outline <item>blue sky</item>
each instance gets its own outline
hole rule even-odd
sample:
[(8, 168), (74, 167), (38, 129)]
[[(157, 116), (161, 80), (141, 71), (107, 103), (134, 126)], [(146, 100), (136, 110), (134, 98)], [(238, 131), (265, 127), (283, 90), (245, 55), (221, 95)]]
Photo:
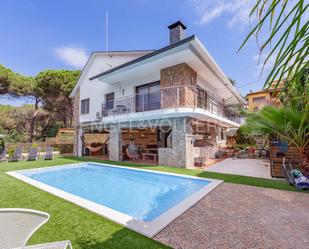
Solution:
[[(251, 41), (240, 53), (236, 52), (249, 30), (248, 10), (255, 0), (146, 0), (58, 0), (47, 1), (36, 0), (0, 0), (1, 5), (0, 28), (0, 64), (10, 68), (17, 72), (28, 75), (34, 75), (44, 69), (81, 69), (91, 51), (105, 50), (105, 12), (109, 12), (109, 50), (158, 49), (168, 44), (168, 31), (167, 26), (175, 21), (180, 20), (187, 26), (187, 35), (196, 34), (227, 75), (236, 80), (240, 91), (243, 95), (252, 90), (260, 89), (263, 85), (259, 75), (260, 67), (257, 63), (258, 51), (255, 41)], [(9, 100), (0, 98), (0, 103), (20, 104), (24, 101)]]

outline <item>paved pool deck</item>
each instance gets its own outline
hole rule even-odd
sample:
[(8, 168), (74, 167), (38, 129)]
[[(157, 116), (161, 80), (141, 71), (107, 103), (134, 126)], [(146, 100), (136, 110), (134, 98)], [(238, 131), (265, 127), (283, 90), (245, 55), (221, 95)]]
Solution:
[(207, 171), (221, 173), (240, 175), (256, 177), (263, 178), (271, 179), (269, 163), (267, 160), (261, 159), (246, 159), (228, 158), (211, 166), (204, 171)]
[(309, 193), (303, 193), (271, 189), (228, 183), (223, 183), (191, 208), (172, 222), (167, 227), (153, 238), (173, 248), (184, 249), (236, 249), (240, 248), (255, 249), (265, 248), (274, 249), (284, 248), (285, 249), (305, 249), (309, 248)]

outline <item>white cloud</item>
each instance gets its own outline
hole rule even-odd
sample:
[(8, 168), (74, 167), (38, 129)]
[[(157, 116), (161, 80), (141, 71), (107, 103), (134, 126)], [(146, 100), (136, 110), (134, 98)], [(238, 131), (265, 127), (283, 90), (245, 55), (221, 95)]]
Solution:
[(209, 23), (222, 16), (228, 16), (227, 26), (230, 28), (241, 25), (241, 27), (249, 23), (249, 14), (251, 9), (253, 5), (256, 0), (193, 0), (193, 5), (195, 9), (199, 16), (199, 20), (197, 22), (202, 25), (205, 25)]
[(88, 59), (88, 56), (86, 50), (82, 48), (69, 46), (67, 46), (63, 47), (55, 48), (54, 51), (55, 56), (61, 60), (66, 64), (78, 69), (82, 68), (86, 63)]

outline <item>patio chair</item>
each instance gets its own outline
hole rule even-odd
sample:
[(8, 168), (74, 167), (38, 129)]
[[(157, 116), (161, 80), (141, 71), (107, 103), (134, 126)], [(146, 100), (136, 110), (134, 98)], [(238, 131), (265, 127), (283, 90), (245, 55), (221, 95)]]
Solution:
[(53, 151), (53, 147), (47, 147), (45, 153), (43, 157), (44, 160), (52, 160), (54, 156)]
[(3, 162), (7, 160), (6, 153), (7, 155), (7, 150), (5, 147), (4, 150), (1, 152), (0, 157), (0, 162)]
[(38, 159), (38, 148), (37, 148), (31, 147), (33, 148), (30, 148), (27, 159), (27, 161), (34, 161)]
[(12, 157), (10, 159), (9, 157), (9, 162), (14, 162), (22, 160), (22, 148), (20, 147), (16, 147), (14, 151), (14, 153)]
[(130, 152), (129, 148), (127, 148), (129, 147), (125, 148), (125, 154), (127, 157), (128, 158), (132, 160), (136, 159), (134, 157)]
[(9, 208), (7, 209), (0, 209), (0, 232), (1, 236), (0, 243), (0, 249), (61, 249), (72, 248), (70, 241), (64, 241), (42, 244), (29, 246), (25, 246), (27, 242), (34, 233), (43, 225), (49, 220), (49, 214), (43, 212), (27, 209), (23, 209)]
[(134, 144), (129, 144), (128, 149), (127, 147), (126, 152), (129, 157), (129, 158), (134, 160), (138, 159), (140, 155), (139, 155), (137, 146)]

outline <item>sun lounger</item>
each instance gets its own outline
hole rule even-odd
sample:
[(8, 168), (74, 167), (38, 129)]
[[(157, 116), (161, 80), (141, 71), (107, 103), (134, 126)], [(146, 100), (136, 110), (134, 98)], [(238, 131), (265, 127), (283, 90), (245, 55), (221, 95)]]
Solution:
[(5, 147), (4, 149), (0, 155), (0, 161), (2, 162), (7, 160), (6, 153), (7, 155), (7, 150)]
[(70, 241), (64, 241), (42, 244), (38, 245), (26, 246), (27, 242), (34, 233), (43, 225), (49, 220), (49, 214), (43, 212), (27, 209), (21, 209), (12, 208), (8, 209), (0, 209), (0, 232), (1, 236), (0, 243), (0, 249), (39, 249), (61, 249), (72, 248)]
[(34, 161), (38, 159), (38, 148), (33, 148), (35, 147), (31, 148), (30, 148), (27, 159), (27, 161)]
[(22, 148), (20, 147), (16, 147), (14, 151), (14, 152), (13, 156), (9, 159), (10, 162), (14, 162), (19, 161), (22, 159)]
[(53, 147), (48, 147), (47, 146), (46, 151), (43, 157), (44, 160), (52, 160), (54, 156), (53, 153)]
[(70, 241), (58, 241), (60, 242), (56, 242), (41, 244), (33, 245), (29, 246), (14, 248), (12, 249), (61, 249), (72, 248), (71, 243)]
[(295, 186), (297, 189), (301, 190), (305, 189), (309, 189), (309, 178), (304, 176), (300, 170), (294, 169), (293, 168), (290, 162), (286, 162), (285, 158), (283, 158), (283, 162), (282, 164), (285, 177), (290, 184)]

